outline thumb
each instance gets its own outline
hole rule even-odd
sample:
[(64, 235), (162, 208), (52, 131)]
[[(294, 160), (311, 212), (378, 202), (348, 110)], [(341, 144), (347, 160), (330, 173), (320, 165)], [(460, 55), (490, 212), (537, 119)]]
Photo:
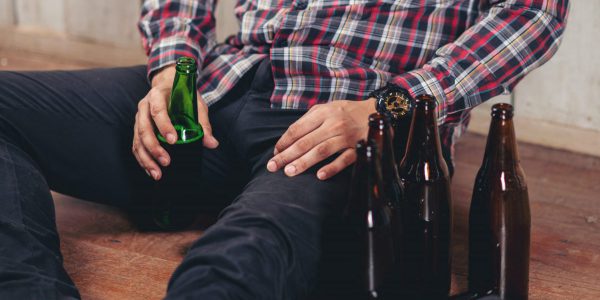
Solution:
[(213, 149), (218, 147), (219, 143), (212, 133), (212, 127), (209, 120), (208, 111), (208, 107), (201, 97), (202, 96), (198, 95), (198, 116), (200, 125), (203, 127), (204, 133), (203, 144), (206, 148)]

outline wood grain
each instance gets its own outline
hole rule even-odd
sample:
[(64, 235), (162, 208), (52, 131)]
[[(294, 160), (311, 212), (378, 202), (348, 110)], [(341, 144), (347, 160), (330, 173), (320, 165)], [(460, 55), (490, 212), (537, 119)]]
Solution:
[[(532, 232), (530, 270), (530, 299), (600, 299), (600, 250), (600, 185), (600, 158), (551, 149), (524, 143), (519, 143), (521, 162), (527, 176), (532, 216)], [(462, 290), (466, 288), (467, 256), (468, 250), (467, 221), (473, 182), (480, 165), (485, 145), (485, 137), (468, 133), (457, 146), (456, 171), (453, 181), (453, 194), (455, 223), (454, 256), (454, 272), (458, 275), (454, 285)]]

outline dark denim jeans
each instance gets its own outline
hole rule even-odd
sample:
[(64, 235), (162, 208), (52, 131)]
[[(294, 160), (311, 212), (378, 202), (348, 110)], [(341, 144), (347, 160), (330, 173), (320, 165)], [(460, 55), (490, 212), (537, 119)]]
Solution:
[[(132, 130), (138, 101), (143, 98), (149, 89), (144, 66), (126, 68), (43, 72), (0, 72), (0, 299), (59, 299), (80, 297), (76, 288), (63, 267), (50, 189), (87, 200), (127, 208), (135, 199), (136, 191), (153, 183), (136, 162), (131, 152)], [(266, 60), (249, 73), (223, 100), (211, 107), (210, 114), (215, 136), (221, 143), (217, 149), (203, 151), (202, 179), (198, 184), (200, 205), (203, 195), (225, 189), (234, 191), (235, 199), (221, 195), (217, 200), (225, 207), (216, 224), (210, 227), (193, 246), (170, 279), (167, 299), (304, 299), (315, 289), (321, 254), (324, 222), (336, 218), (346, 197), (350, 171), (346, 171), (327, 181), (318, 181), (314, 168), (294, 178), (287, 178), (282, 172), (268, 173), (265, 167), (277, 139), (306, 111), (271, 109), (269, 101), (273, 86), (270, 64)]]

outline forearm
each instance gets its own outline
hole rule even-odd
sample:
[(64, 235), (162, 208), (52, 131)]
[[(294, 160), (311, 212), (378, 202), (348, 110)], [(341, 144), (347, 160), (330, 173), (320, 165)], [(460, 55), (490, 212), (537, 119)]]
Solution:
[(509, 1), (497, 1), (481, 16), (476, 24), (467, 30), (454, 42), (446, 45), (436, 51), (435, 57), (419, 69), (394, 77), (392, 82), (408, 89), (413, 96), (421, 94), (432, 94), (439, 102), (438, 109), (440, 124), (458, 121), (460, 112), (473, 107), (490, 98), (512, 89), (524, 75), (543, 64), (557, 51), (565, 25), (568, 6), (567, 1), (555, 0), (540, 1), (536, 0), (511, 0)]
[(143, 2), (142, 15), (138, 25), (142, 37), (143, 45), (148, 55), (148, 73), (150, 77), (163, 68), (174, 63), (178, 57), (187, 56), (195, 58), (200, 66), (209, 50), (215, 45), (215, 35), (214, 0), (169, 0), (151, 1), (147, 0)]

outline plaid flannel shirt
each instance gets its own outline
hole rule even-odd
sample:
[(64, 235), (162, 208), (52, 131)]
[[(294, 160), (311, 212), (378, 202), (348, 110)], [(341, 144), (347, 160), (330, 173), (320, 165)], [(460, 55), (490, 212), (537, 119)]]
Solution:
[(470, 109), (491, 97), (510, 91), (524, 75), (547, 61), (557, 50), (565, 27), (569, 0), (238, 0), (235, 11), (240, 27), (240, 32), (219, 45), (215, 38), (214, 0), (145, 0), (139, 25), (144, 46), (149, 56), (148, 69), (149, 75), (163, 67), (174, 63), (178, 56), (191, 56), (199, 61), (198, 90), (209, 106), (224, 96), (249, 69), (267, 56), (271, 60), (275, 86), (271, 99), (272, 108), (308, 108), (315, 104), (338, 100), (364, 100), (370, 92), (392, 82), (405, 88), (414, 96), (425, 93), (433, 95), (438, 101), (438, 116), (444, 145), (450, 147), (466, 126)]

